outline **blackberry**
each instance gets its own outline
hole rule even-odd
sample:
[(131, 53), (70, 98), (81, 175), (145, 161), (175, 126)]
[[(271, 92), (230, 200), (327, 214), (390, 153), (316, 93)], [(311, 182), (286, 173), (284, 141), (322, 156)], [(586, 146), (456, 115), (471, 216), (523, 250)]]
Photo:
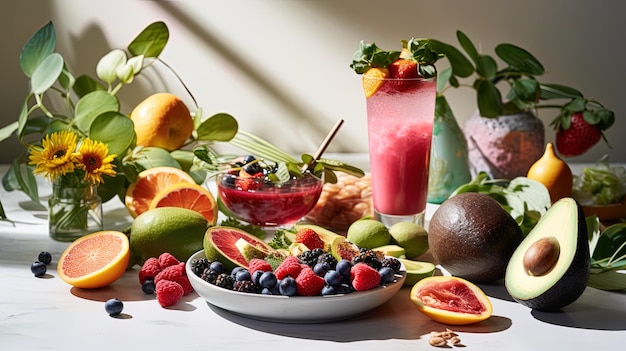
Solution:
[(205, 271), (201, 274), (200, 278), (205, 281), (211, 284), (215, 284), (217, 278), (221, 273), (216, 272), (216, 271), (209, 268), (208, 268), (204, 270)]
[(226, 273), (221, 273), (223, 274), (218, 275), (215, 280), (215, 285), (219, 287), (231, 290), (233, 289), (234, 283), (235, 281), (233, 277)]
[(317, 263), (326, 263), (329, 265), (330, 269), (335, 269), (338, 262), (336, 258), (330, 253), (325, 253), (321, 254), (318, 258)]
[(210, 267), (211, 261), (206, 258), (199, 258), (201, 259), (196, 259), (192, 260), (191, 265), (192, 272), (196, 275), (196, 276), (201, 277), (205, 270)]
[(233, 287), (234, 292), (235, 291), (249, 293), (257, 293), (261, 292), (259, 286), (248, 280), (244, 280), (246, 281), (236, 281)]
[(399, 273), (401, 268), (401, 263), (397, 258), (391, 257), (387, 257), (381, 260), (381, 268), (386, 267), (392, 268), (395, 273)]
[(379, 258), (374, 251), (369, 249), (361, 248), (359, 254), (352, 259), (352, 263), (354, 264), (362, 262), (377, 270), (381, 269), (381, 262)]
[(301, 253), (298, 257), (301, 263), (305, 264), (313, 268), (318, 261), (319, 256), (325, 253), (324, 252), (321, 248), (316, 248), (316, 249), (305, 251)]

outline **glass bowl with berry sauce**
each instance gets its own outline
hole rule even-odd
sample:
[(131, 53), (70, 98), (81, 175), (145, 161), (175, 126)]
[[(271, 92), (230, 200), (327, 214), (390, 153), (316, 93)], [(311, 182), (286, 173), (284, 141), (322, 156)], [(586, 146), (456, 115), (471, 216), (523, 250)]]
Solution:
[(256, 168), (247, 166), (260, 163), (252, 161), (241, 167), (234, 167), (226, 173), (218, 174), (216, 178), (218, 197), (233, 216), (242, 221), (262, 227), (272, 228), (289, 226), (299, 221), (316, 205), (323, 188), (323, 179), (317, 177), (309, 172), (304, 172), (302, 177), (292, 177), (288, 181), (278, 182), (270, 180), (269, 174), (272, 170), (263, 169), (260, 165)]

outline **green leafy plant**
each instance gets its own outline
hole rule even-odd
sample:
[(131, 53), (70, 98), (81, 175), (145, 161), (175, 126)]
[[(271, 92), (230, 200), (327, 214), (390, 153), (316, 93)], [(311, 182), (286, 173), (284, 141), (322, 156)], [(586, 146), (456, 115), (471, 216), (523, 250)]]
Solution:
[(595, 288), (605, 290), (626, 290), (626, 275), (624, 271), (626, 268), (626, 223), (619, 223), (608, 226), (602, 232), (600, 228), (598, 216), (591, 216), (587, 218), (587, 224), (591, 257), (591, 272), (588, 285)]

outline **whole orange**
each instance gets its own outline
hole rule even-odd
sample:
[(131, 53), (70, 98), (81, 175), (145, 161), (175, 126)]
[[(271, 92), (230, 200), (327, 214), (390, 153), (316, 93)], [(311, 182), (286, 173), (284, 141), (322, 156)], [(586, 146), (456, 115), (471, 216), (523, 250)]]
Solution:
[(194, 129), (194, 122), (189, 110), (182, 100), (176, 96), (170, 93), (157, 93), (150, 96), (138, 104), (131, 113), (130, 118), (134, 123), (134, 127), (137, 138), (137, 145), (149, 147), (160, 147), (172, 151), (181, 148), (187, 140), (191, 136)]
[(543, 156), (530, 167), (527, 174), (527, 178), (538, 181), (546, 186), (550, 195), (552, 204), (560, 199), (571, 195), (573, 183), (573, 176), (571, 170), (566, 162), (561, 159), (555, 152), (552, 143), (547, 143)]

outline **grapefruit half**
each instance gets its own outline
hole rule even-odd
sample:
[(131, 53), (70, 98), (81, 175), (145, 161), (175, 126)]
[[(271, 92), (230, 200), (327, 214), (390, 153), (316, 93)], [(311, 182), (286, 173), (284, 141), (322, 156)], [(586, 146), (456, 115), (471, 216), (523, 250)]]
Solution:
[(171, 184), (159, 192), (150, 203), (149, 209), (161, 207), (176, 207), (194, 210), (204, 216), (211, 225), (215, 225), (218, 217), (218, 207), (214, 196), (204, 187), (195, 183), (182, 182), (182, 183)]
[(128, 265), (130, 257), (129, 241), (126, 235), (117, 231), (100, 231), (81, 237), (70, 244), (62, 254), (58, 262), (57, 269), (58, 274), (61, 279), (71, 285), (80, 288), (92, 289), (106, 286), (114, 282), (123, 275)]

